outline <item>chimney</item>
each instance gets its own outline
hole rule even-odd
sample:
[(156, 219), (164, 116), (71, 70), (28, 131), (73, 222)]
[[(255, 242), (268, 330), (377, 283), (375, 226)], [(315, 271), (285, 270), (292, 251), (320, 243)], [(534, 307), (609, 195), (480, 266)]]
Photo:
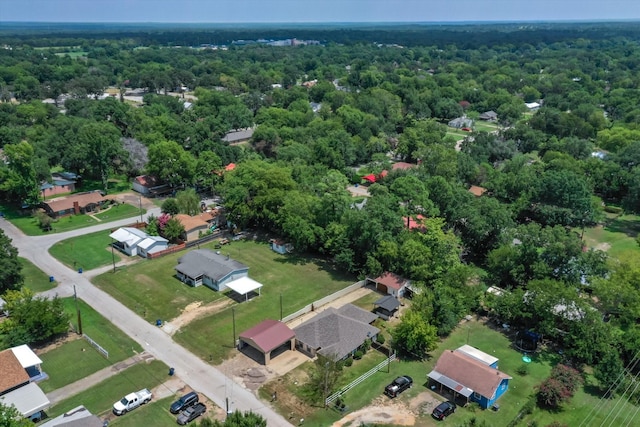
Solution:
[(79, 203), (78, 201), (74, 201), (73, 204), (74, 214), (78, 215), (79, 213), (80, 215), (80, 208)]

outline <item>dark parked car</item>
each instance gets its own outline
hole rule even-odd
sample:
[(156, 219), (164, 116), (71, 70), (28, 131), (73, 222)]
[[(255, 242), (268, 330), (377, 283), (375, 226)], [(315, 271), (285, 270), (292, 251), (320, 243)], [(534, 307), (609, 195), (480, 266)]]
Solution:
[(202, 403), (196, 403), (196, 404), (188, 408), (181, 412), (178, 416), (176, 420), (179, 425), (185, 425), (192, 421), (206, 412), (206, 406)]
[(396, 397), (399, 394), (412, 386), (413, 382), (412, 378), (408, 376), (401, 376), (396, 378), (393, 382), (385, 387), (384, 393), (388, 396), (392, 398)]
[(173, 403), (170, 408), (170, 413), (176, 414), (185, 409), (199, 402), (199, 398), (197, 392), (191, 392), (186, 394)]
[(435, 419), (444, 420), (448, 416), (454, 413), (456, 408), (455, 404), (447, 401), (440, 404), (433, 410), (432, 415)]

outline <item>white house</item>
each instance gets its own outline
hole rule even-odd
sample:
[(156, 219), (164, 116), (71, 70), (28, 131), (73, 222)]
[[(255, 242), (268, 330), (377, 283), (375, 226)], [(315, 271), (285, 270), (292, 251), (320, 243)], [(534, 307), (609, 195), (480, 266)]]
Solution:
[(139, 255), (145, 258), (152, 254), (168, 249), (168, 240), (162, 237), (158, 236), (148, 236), (137, 245), (138, 250), (137, 251)]
[(108, 236), (117, 241), (115, 245), (116, 248), (130, 256), (134, 256), (138, 254), (138, 245), (149, 236), (144, 231), (131, 227), (121, 227)]

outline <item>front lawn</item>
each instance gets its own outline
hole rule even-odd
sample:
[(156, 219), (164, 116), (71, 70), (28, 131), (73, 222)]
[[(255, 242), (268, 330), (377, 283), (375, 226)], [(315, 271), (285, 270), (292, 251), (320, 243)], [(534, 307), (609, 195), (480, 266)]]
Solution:
[[(39, 356), (43, 361), (43, 370), (49, 375), (49, 379), (40, 383), (41, 387), (47, 392), (72, 383), (110, 365), (117, 363), (138, 353), (142, 352), (141, 346), (130, 338), (82, 300), (78, 299), (78, 307), (81, 314), (83, 332), (109, 352), (109, 356), (107, 360), (85, 340), (81, 339), (68, 342)], [(77, 329), (77, 318), (76, 303), (73, 298), (63, 298), (65, 312), (71, 314), (71, 324)], [(77, 289), (80, 294), (83, 290)], [(68, 362), (73, 359), (73, 363)]]
[(25, 258), (18, 257), (20, 263), (22, 267), (22, 273), (24, 277), (24, 285), (35, 293), (43, 292), (53, 288), (57, 285), (53, 282), (50, 282), (49, 276)]
[[(176, 415), (171, 414), (168, 408), (175, 399), (175, 397), (168, 397), (157, 401), (153, 400), (150, 404), (145, 405), (125, 415), (112, 419), (109, 425), (121, 427), (138, 427), (142, 426), (165, 427), (174, 427), (176, 424)], [(200, 421), (202, 417), (197, 420)]]
[(0, 210), (9, 221), (21, 230), (25, 234), (31, 236), (36, 236), (67, 231), (90, 226), (95, 225), (99, 222), (87, 215), (73, 215), (60, 218), (51, 223), (53, 229), (48, 232), (41, 229), (36, 219), (31, 215), (31, 211), (23, 211), (7, 205), (0, 205)]
[[(113, 403), (119, 400), (128, 393), (146, 388), (151, 389), (161, 384), (166, 378), (168, 366), (159, 361), (155, 360), (149, 363), (140, 363), (131, 367), (115, 376), (110, 377), (90, 388), (64, 400), (47, 410), (47, 414), (52, 418), (62, 414), (82, 404), (94, 414), (98, 416), (103, 416), (111, 412)], [(141, 408), (134, 410), (144, 412), (153, 410), (153, 405), (146, 405)], [(124, 416), (130, 416), (133, 412)], [(155, 424), (142, 423), (148, 425)]]
[[(606, 251), (610, 256), (616, 258), (625, 253), (631, 251), (639, 251), (639, 246), (635, 239), (640, 231), (640, 216), (636, 215), (627, 214), (608, 217), (604, 225), (585, 229), (584, 234), (584, 238), (585, 242), (588, 247)], [(578, 233), (582, 230), (576, 230)]]
[[(296, 254), (281, 255), (272, 251), (266, 243), (249, 241), (235, 241), (224, 247), (223, 252), (232, 258), (249, 266), (249, 276), (264, 285), (259, 296), (194, 321), (184, 327), (173, 337), (176, 341), (204, 359), (217, 363), (221, 362), (233, 348), (233, 320), (234, 314), (236, 335), (266, 319), (280, 319), (280, 306), (282, 302), (282, 313), (283, 317), (319, 299), (354, 283), (356, 278), (336, 272), (327, 261)], [(205, 288), (211, 293), (215, 292)]]
[(55, 243), (49, 250), (50, 254), (67, 266), (76, 270), (81, 267), (85, 270), (89, 270), (106, 265), (112, 264), (113, 261), (118, 262), (121, 258), (120, 252), (116, 250), (112, 252), (109, 245), (113, 240), (109, 237), (110, 231), (106, 230), (71, 238)]
[(109, 208), (101, 210), (100, 212), (92, 215), (102, 221), (106, 222), (135, 217), (146, 213), (146, 210), (140, 208), (127, 203), (116, 203), (109, 206)]

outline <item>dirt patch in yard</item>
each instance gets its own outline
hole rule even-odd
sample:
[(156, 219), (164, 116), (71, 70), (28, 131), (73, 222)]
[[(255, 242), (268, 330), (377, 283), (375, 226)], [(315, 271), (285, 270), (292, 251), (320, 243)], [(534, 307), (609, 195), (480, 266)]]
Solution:
[(412, 426), (416, 425), (417, 419), (422, 416), (428, 416), (432, 411), (441, 401), (429, 392), (422, 392), (412, 399), (407, 403), (389, 399), (384, 395), (374, 400), (373, 404), (362, 409), (348, 414), (340, 420), (334, 423), (331, 427), (355, 427), (364, 424), (382, 424), (398, 426)]
[(202, 306), (202, 301), (197, 301), (189, 304), (185, 307), (180, 315), (170, 321), (171, 325), (173, 326), (175, 331), (197, 319), (222, 310), (233, 303), (232, 299), (225, 298)]
[(606, 242), (604, 242), (597, 245), (596, 245), (594, 249), (606, 252), (607, 251), (611, 248), (611, 244)]

